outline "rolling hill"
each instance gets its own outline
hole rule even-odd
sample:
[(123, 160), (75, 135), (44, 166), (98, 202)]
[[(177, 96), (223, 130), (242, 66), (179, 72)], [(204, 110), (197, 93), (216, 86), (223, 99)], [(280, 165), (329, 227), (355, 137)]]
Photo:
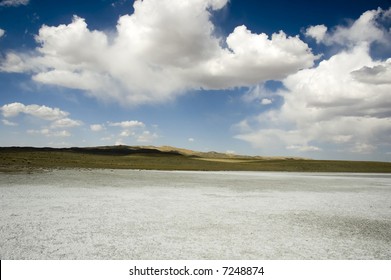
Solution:
[(237, 155), (213, 152), (201, 152), (167, 146), (158, 147), (152, 146), (121, 146), (78, 147), (64, 148), (55, 148), (45, 147), (41, 148), (31, 147), (0, 147), (0, 172), (32, 171), (37, 170), (59, 168), (94, 168), (127, 169), (170, 170), (234, 171), (285, 171), (308, 172), (364, 172), (391, 173), (391, 163), (385, 162), (351, 161), (317, 160), (288, 157), (269, 157)]

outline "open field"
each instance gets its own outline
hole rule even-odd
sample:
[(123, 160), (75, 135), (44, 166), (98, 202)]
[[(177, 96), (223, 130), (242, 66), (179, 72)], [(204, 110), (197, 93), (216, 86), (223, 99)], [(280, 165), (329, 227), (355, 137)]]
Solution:
[(272, 172), (215, 172), (82, 169), (67, 169), (42, 172), (0, 174), (0, 213), (0, 259), (245, 259), (391, 259), (391, 174)]
[(156, 148), (145, 148), (121, 146), (121, 147), (75, 148), (64, 149), (42, 148), (0, 148), (0, 171), (4, 172), (21, 171), (28, 171), (40, 169), (65, 168), (92, 168), (125, 169), (168, 170), (220, 171), (285, 171), (308, 172), (357, 172), (380, 173), (391, 173), (391, 162), (336, 161), (326, 160), (314, 160), (294, 158), (270, 158), (239, 156), (229, 156), (217, 153), (202, 153), (189, 155), (176, 150), (160, 150)]

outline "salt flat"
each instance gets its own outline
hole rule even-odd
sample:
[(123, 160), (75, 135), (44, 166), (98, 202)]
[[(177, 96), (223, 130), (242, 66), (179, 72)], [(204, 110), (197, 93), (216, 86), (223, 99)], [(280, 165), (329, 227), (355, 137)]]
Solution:
[(276, 172), (177, 172), (121, 170), (76, 170), (68, 169), (29, 174), (0, 174), (0, 259), (391, 259), (391, 174), (290, 173)]

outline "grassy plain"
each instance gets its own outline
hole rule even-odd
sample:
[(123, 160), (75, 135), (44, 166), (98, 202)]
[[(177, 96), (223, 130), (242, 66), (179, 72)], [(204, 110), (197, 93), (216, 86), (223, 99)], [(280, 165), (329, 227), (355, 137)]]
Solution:
[(76, 148), (64, 149), (40, 148), (22, 148), (16, 147), (0, 148), (0, 172), (33, 171), (43, 169), (76, 168), (134, 169), (159, 170), (183, 170), (206, 171), (284, 171), (309, 172), (346, 172), (391, 173), (391, 162), (383, 162), (345, 161), (300, 159), (290, 158), (269, 158), (241, 156), (229, 156), (222, 154), (195, 153), (191, 155), (175, 150), (168, 151), (157, 148), (121, 147)]

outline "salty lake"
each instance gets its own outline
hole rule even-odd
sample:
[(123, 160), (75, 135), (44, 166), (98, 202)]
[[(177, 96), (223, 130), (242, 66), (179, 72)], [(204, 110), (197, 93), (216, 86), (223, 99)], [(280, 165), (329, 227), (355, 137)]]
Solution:
[(30, 174), (0, 174), (0, 259), (391, 259), (391, 174), (303, 173), (263, 172), (178, 172), (119, 170), (56, 170)]

